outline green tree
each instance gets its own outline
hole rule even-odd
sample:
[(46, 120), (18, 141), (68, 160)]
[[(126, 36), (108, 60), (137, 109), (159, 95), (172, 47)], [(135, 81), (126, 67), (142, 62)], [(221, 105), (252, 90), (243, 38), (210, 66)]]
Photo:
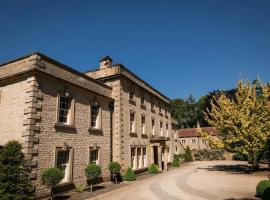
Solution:
[(191, 151), (188, 145), (187, 148), (185, 150), (185, 154), (184, 155), (186, 163), (187, 162), (192, 162), (193, 160), (192, 152)]
[(25, 162), (26, 163), (24, 154), (22, 152), (22, 146), (16, 141), (11, 141), (6, 144), (3, 147), (0, 151), (0, 200), (27, 200), (34, 199), (34, 191), (29, 178), (29, 172), (25, 166)]
[[(210, 125), (214, 126), (221, 132), (221, 136), (219, 142), (215, 141), (217, 145), (231, 151), (247, 154), (250, 161), (252, 162), (254, 169), (258, 167), (258, 155), (265, 150), (270, 134), (270, 86), (261, 84), (261, 90), (260, 97), (257, 96), (257, 85), (251, 85), (248, 81), (244, 83), (239, 80), (237, 87), (234, 100), (224, 94), (214, 97), (211, 102), (211, 110), (207, 110), (206, 115), (206, 119)], [(207, 136), (211, 141), (211, 137)]]
[(53, 196), (52, 188), (58, 184), (64, 177), (64, 175), (62, 171), (55, 167), (51, 168), (47, 168), (47, 169), (43, 171), (42, 176), (42, 183), (48, 187), (48, 189), (49, 187), (51, 192), (50, 194), (51, 200)]
[(91, 163), (93, 164), (90, 164), (86, 167), (85, 172), (86, 177), (89, 178), (91, 183), (90, 188), (91, 186), (91, 193), (93, 190), (93, 181), (98, 178), (100, 177), (101, 173), (101, 168), (100, 166), (95, 164), (96, 163)]
[(111, 172), (112, 176), (112, 178), (117, 185), (118, 183), (118, 179), (120, 178), (120, 174), (121, 166), (118, 162), (111, 162), (108, 167), (110, 172)]

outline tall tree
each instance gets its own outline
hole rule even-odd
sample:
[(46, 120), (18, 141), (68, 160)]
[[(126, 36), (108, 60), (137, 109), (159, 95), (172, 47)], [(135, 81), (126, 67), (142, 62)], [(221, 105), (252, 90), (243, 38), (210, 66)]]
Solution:
[(239, 80), (234, 98), (229, 98), (226, 94), (222, 93), (220, 95), (216, 95), (211, 101), (211, 109), (208, 109), (206, 113), (206, 119), (209, 124), (217, 128), (221, 133), (221, 138), (220, 142), (226, 149), (237, 152), (246, 153), (253, 164), (254, 168), (258, 166), (258, 156), (265, 148), (267, 144), (266, 142), (270, 135), (270, 86), (261, 84), (261, 94), (259, 99), (256, 92), (257, 85), (251, 85), (248, 81), (244, 83)]
[(22, 145), (15, 141), (11, 141), (4, 145), (0, 152), (0, 200), (27, 200), (34, 199), (33, 194), (33, 188), (29, 179), (29, 175), (27, 170), (25, 166), (25, 160), (24, 155), (22, 152)]

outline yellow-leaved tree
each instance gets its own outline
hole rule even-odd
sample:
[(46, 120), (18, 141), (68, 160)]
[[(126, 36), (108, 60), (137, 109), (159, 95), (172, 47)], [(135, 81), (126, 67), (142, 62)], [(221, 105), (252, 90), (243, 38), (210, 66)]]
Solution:
[(252, 162), (254, 168), (258, 167), (258, 161), (257, 156), (266, 148), (266, 142), (270, 136), (270, 85), (261, 83), (259, 88), (257, 84), (252, 84), (248, 81), (244, 82), (238, 81), (235, 97), (230, 99), (224, 94), (214, 97), (211, 102), (211, 109), (208, 109), (205, 114), (206, 119), (210, 125), (216, 127), (221, 133), (219, 139), (211, 137), (211, 134), (206, 133), (202, 133), (203, 137), (208, 140), (210, 145), (217, 147), (226, 149), (231, 151), (244, 153), (248, 155), (249, 161)]

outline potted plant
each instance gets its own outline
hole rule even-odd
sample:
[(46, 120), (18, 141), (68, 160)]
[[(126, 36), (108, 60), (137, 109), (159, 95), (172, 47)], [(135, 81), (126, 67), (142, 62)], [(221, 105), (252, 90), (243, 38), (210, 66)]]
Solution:
[(112, 180), (117, 184), (119, 183), (120, 173), (121, 167), (119, 163), (117, 162), (111, 162), (108, 167), (110, 171), (112, 176)]
[(44, 171), (43, 170), (42, 177), (42, 183), (48, 187), (49, 187), (51, 192), (50, 195), (51, 200), (53, 196), (52, 188), (58, 184), (64, 177), (64, 175), (62, 171), (55, 167), (51, 168), (49, 168)]
[(94, 180), (100, 177), (101, 173), (101, 168), (100, 166), (95, 164), (96, 163), (91, 163), (93, 164), (90, 164), (86, 167), (85, 172), (86, 177), (90, 180), (90, 189), (92, 193), (93, 191), (93, 184)]

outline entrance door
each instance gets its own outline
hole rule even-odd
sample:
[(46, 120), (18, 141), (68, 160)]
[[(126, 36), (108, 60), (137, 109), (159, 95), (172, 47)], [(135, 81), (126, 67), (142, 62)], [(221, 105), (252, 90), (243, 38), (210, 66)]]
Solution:
[(154, 164), (156, 164), (158, 166), (159, 165), (158, 160), (159, 160), (158, 157), (158, 147), (157, 146), (153, 146), (154, 160)]

